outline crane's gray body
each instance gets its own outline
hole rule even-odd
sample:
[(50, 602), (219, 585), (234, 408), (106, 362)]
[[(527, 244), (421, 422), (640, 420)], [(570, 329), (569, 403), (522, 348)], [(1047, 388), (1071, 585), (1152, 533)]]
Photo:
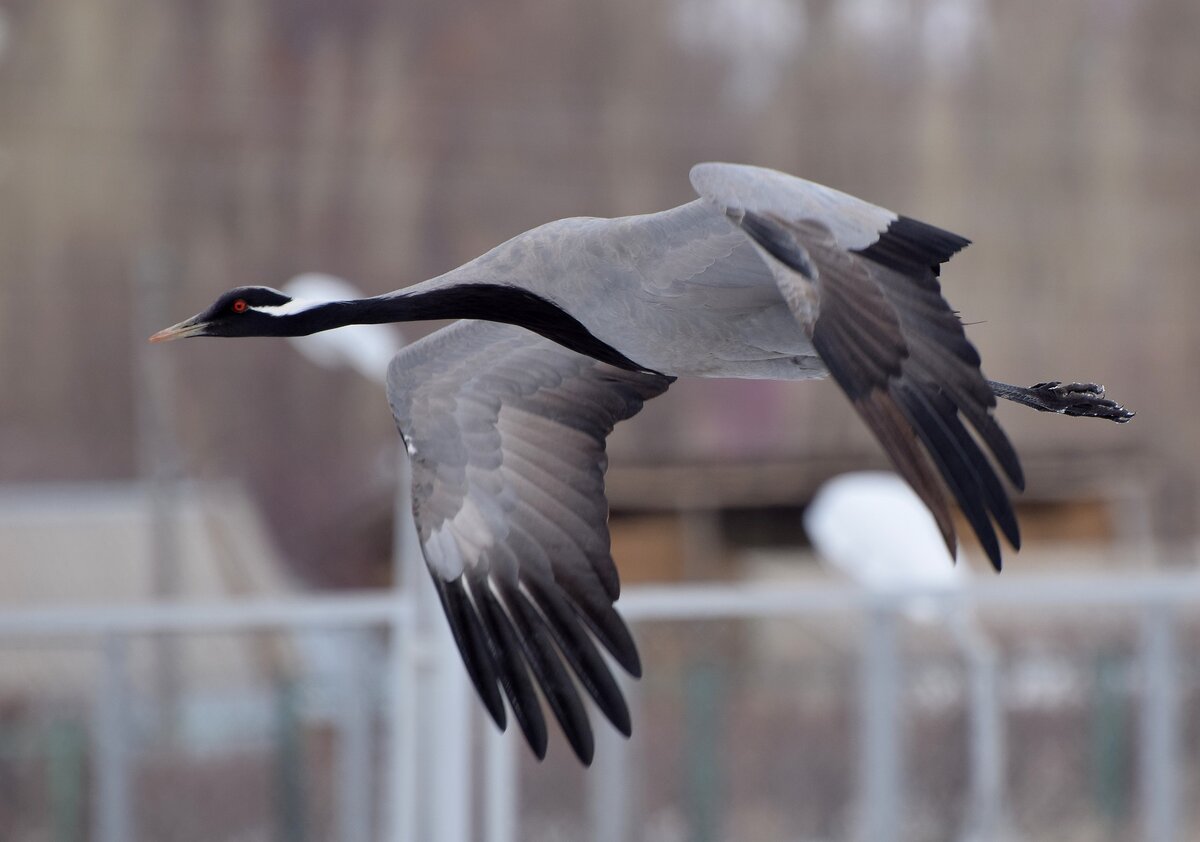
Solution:
[(692, 169), (692, 181), (704, 198), (658, 213), (617, 218), (573, 218), (554, 221), (525, 232), (447, 274), (410, 288), (407, 292), (472, 283), (513, 284), (544, 297), (581, 322), (594, 336), (646, 368), (675, 376), (761, 378), (794, 380), (824, 377), (828, 373), (782, 292), (773, 268), (750, 238), (726, 217), (727, 206), (819, 218), (847, 240), (847, 249), (869, 244), (897, 215), (851, 196), (774, 171), (729, 164), (702, 164)]

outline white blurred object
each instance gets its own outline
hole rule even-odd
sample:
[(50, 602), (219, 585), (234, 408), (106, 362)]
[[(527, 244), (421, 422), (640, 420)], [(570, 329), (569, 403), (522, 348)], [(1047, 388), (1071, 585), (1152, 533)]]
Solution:
[(979, 59), (991, 36), (991, 15), (985, 0), (931, 0), (926, 7), (922, 26), (923, 56), (927, 64), (941, 77), (953, 80), (969, 70)]
[(672, 18), (672, 34), (684, 48), (699, 54), (718, 56), (729, 65), (724, 94), (731, 103), (752, 110), (765, 108), (773, 98), (788, 66), (802, 46), (807, 32), (806, 6), (789, 0), (675, 0)]
[[(365, 324), (348, 326), (301, 337), (289, 337), (297, 350), (317, 365), (325, 367), (348, 366), (376, 382), (386, 382), (387, 369), (391, 359), (404, 344), (404, 338), (399, 329), (390, 324)], [(282, 291), (294, 299), (323, 301), (357, 299), (363, 297), (362, 293), (350, 283), (340, 278), (320, 273), (306, 273), (297, 276), (283, 286)]]
[(992, 14), (987, 0), (837, 0), (832, 11), (834, 28), (847, 40), (864, 48), (867, 55), (901, 69), (915, 67), (914, 58), (919, 58), (939, 78), (953, 82), (978, 62), (990, 40), (992, 31)]
[(804, 515), (805, 528), (821, 556), (835, 567), (867, 587), (878, 590), (901, 590), (914, 588), (948, 590), (961, 586), (967, 576), (965, 566), (955, 563), (950, 557), (931, 513), (907, 484), (895, 474), (884, 472), (860, 472), (839, 476), (823, 485)]
[(838, 0), (832, 10), (834, 24), (837, 29), (872, 48), (885, 48), (891, 45), (911, 43), (910, 31), (913, 25), (915, 11), (911, 3), (904, 0)]

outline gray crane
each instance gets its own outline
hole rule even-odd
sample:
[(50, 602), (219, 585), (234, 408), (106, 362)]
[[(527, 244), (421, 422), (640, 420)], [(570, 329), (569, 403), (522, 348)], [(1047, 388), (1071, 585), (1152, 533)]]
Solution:
[(633, 638), (614, 607), (620, 587), (610, 551), (604, 484), (606, 436), (681, 375), (802, 380), (832, 375), (903, 476), (930, 509), (952, 554), (957, 543), (947, 489), (998, 570), (1002, 559), (995, 527), (1019, 548), (1018, 520), (992, 461), (1018, 490), (1025, 483), (1015, 450), (991, 413), (997, 396), (1045, 411), (1126, 421), (1133, 416), (1095, 384), (1046, 382), (1027, 388), (986, 380), (957, 315), (940, 295), (939, 266), (969, 243), (965, 238), (823, 186), (765, 168), (708, 162), (693, 167), (690, 180), (701, 198), (670, 210), (625, 218), (566, 218), (529, 230), (449, 273), (389, 294), (350, 301), (304, 301), (265, 287), (233, 288), (200, 314), (153, 335), (151, 342), (193, 336), (297, 336), (351, 324), (462, 318), (399, 352), (390, 365), (387, 395), (413, 463), (413, 509), (425, 558), (473, 684), (498, 727), (506, 728), (505, 697), (533, 752), (543, 758), (549, 741), (537, 687), (582, 763), (593, 756), (593, 735), (579, 685), (621, 733), (631, 734), (630, 712), (597, 644), (635, 678), (642, 670)]

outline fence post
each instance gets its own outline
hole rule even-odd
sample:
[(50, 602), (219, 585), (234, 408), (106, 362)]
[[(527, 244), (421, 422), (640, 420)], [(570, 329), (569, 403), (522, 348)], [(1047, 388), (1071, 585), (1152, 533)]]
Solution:
[[(597, 721), (595, 762), (588, 774), (590, 825), (594, 842), (627, 842), (640, 837), (635, 828), (641, 805), (638, 801), (642, 788), (642, 766), (635, 756), (646, 739), (643, 725), (639, 723), (639, 687), (635, 681), (618, 668), (613, 673), (627, 700), (635, 735), (632, 741), (627, 739), (606, 721)], [(637, 733), (640, 726), (642, 730), (642, 737)]]
[(291, 842), (304, 842), (307, 838), (307, 799), (305, 785), (305, 754), (299, 708), (299, 687), (294, 679), (288, 678), (276, 684), (275, 709), (277, 735), (275, 763), (276, 777), (277, 838)]
[(439, 600), (426, 571), (411, 511), (411, 465), (406, 452), (401, 451), (397, 482), (394, 551), (397, 605), (406, 607), (407, 616), (393, 623), (390, 705), (393, 760), (390, 774), (392, 797), (389, 832), (394, 842), (428, 838), (444, 842), (467, 842), (472, 825), (470, 746), (471, 740), (471, 700), (466, 674), (448, 625), (442, 618)]
[(511, 728), (506, 732), (500, 732), (490, 720), (483, 721), (485, 762), (484, 838), (489, 842), (518, 842), (517, 802), (519, 797), (519, 786), (516, 754), (521, 738), (516, 728)]
[(901, 759), (900, 710), (902, 703), (900, 690), (901, 672), (897, 642), (898, 621), (894, 599), (886, 594), (874, 594), (867, 612), (860, 688), (861, 700), (860, 760), (862, 824), (859, 837), (867, 842), (877, 842), (899, 838), (901, 795)]
[(84, 776), (83, 766), (86, 754), (86, 739), (78, 722), (70, 721), (55, 721), (47, 735), (48, 775), (47, 787), (49, 791), (52, 819), (53, 837), (56, 842), (77, 842), (84, 838), (82, 794), (84, 790)]
[(1140, 777), (1143, 828), (1141, 837), (1148, 842), (1174, 842), (1178, 837), (1178, 757), (1176, 751), (1179, 734), (1179, 701), (1177, 675), (1178, 662), (1173, 613), (1169, 605), (1152, 604), (1144, 610), (1142, 628), (1142, 683)]
[(93, 770), (95, 785), (93, 792), (93, 838), (99, 842), (134, 842), (135, 836), (130, 818), (128, 706), (127, 691), (127, 643), (119, 633), (109, 633), (103, 638), (101, 679), (93, 713)]
[(407, 842), (418, 838), (419, 819), (418, 794), (417, 700), (416, 687), (417, 675), (414, 607), (413, 602), (400, 588), (396, 587), (396, 611), (390, 623), (388, 657), (388, 688), (384, 695), (388, 720), (387, 783), (388, 796), (385, 800), (387, 832), (386, 838), (392, 842)]
[(389, 631), (388, 690), (384, 695), (389, 728), (386, 813), (387, 837), (391, 842), (408, 842), (417, 838), (420, 831), (418, 700), (419, 621), (417, 607), (417, 580), (422, 574), (422, 555), (411, 507), (411, 462), (402, 444), (398, 451), (393, 543), (393, 591), (396, 611), (392, 614)]
[(336, 761), (338, 839), (344, 842), (370, 842), (371, 835), (371, 735), (371, 697), (366, 668), (366, 650), (371, 641), (362, 628), (352, 628), (342, 632), (343, 654), (342, 697), (337, 716), (338, 739)]
[(1006, 754), (1005, 717), (999, 679), (999, 653), (977, 620), (972, 606), (960, 596), (952, 605), (952, 612), (947, 618), (947, 624), (954, 634), (967, 665), (969, 693), (970, 810), (963, 838), (983, 842), (999, 839), (1006, 831), (1006, 818), (1004, 814)]
[(715, 660), (702, 656), (685, 664), (685, 686), (683, 720), (685, 770), (683, 777), (685, 808), (688, 818), (689, 838), (695, 842), (712, 842), (722, 836), (725, 791), (724, 772), (719, 744), (726, 677)]
[[(473, 814), (471, 755), (472, 693), (457, 647), (447, 623), (440, 617), (433, 617), (424, 635), (432, 654), (424, 672), (425, 686), (419, 690), (423, 781), (429, 785), (429, 791), (422, 801), (429, 823), (429, 839), (445, 842), (468, 842), (472, 837)], [(440, 612), (440, 605), (432, 583), (426, 579), (422, 584), (423, 597), (430, 612)]]

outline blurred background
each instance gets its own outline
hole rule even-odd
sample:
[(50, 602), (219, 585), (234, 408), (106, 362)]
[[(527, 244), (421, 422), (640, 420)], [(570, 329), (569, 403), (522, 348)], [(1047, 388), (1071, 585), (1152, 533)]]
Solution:
[[(415, 2), (293, 0), (0, 0), (0, 838), (7, 840), (346, 840), (422, 838), (719, 840), (1186, 839), (1200, 834), (1194, 801), (1198, 758), (1200, 584), (1193, 586), (1200, 504), (1200, 377), (1190, 362), (1200, 351), (1200, 5), (1191, 0), (742, 0)], [(444, 272), (527, 228), (558, 217), (638, 214), (690, 201), (689, 165), (707, 159), (772, 165), (964, 234), (975, 241), (942, 275), (992, 378), (1018, 383), (1094, 379), (1139, 416), (1127, 427), (999, 407), (1030, 480), (1018, 503), (1026, 545), (997, 580), (965, 545), (971, 592), (1008, 587), (1004, 597), (970, 599), (970, 634), (956, 621), (919, 622), (819, 564), (801, 519), (820, 483), (846, 470), (886, 467), (879, 450), (832, 384), (683, 380), (610, 439), (613, 544), (647, 675), (635, 692), (634, 739), (601, 742), (598, 768), (583, 774), (559, 737), (541, 766), (515, 740), (499, 743), (460, 687), (439, 728), (464, 734), (459, 766), (428, 777), (419, 759), (395, 760), (403, 659), (392, 655), (406, 615), (392, 610), (397, 439), (382, 387), (348, 368), (319, 367), (280, 340), (200, 341), (150, 348), (144, 338), (239, 284), (279, 285), (303, 271), (331, 272), (376, 295)], [(793, 608), (691, 617), (659, 585), (716, 580), (799, 594)], [(162, 599), (210, 607), (222, 602), (308, 606), (298, 614), (153, 611)], [(436, 789), (460, 826), (397, 815), (421, 785)], [(439, 724), (413, 715), (411, 734)], [(437, 326), (406, 325), (409, 340)]]

